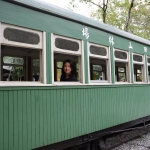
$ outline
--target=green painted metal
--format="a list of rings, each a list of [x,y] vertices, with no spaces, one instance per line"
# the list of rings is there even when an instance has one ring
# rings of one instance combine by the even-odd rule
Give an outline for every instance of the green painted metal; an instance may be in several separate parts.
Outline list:
[[[149,79],[148,74],[148,67],[147,62],[148,64],[147,60],[147,56],[145,55],[144,54],[145,63],[145,67],[144,65],[145,69],[144,67],[146,73],[145,77],[146,75],[146,80],[145,78],[147,84],[149,82],[148,77]]]
[[[115,73],[114,75],[115,66],[114,53],[113,48],[114,47],[110,46],[110,57],[111,61],[110,59],[111,67],[111,77],[112,83],[115,83]]]
[[[85,63],[84,69],[85,67],[84,72],[89,72],[89,70],[88,65],[89,67],[88,62],[88,51],[84,51],[84,65]],[[86,74],[85,76],[85,84],[89,84],[88,81],[89,83],[88,79],[88,76]],[[88,49],[88,44],[85,40],[84,43],[84,49]]]
[[[48,72],[52,72],[52,67],[51,69],[52,64],[51,63],[51,59],[49,58],[53,57],[51,55],[51,41],[50,43],[51,39],[51,35],[52,34],[48,33],[46,35],[46,55],[47,53],[46,58],[46,65],[47,69],[46,67],[47,72],[46,70],[47,80],[47,84],[52,84],[52,75]]]
[[[0,110],[4,110],[0,118],[3,123],[1,126],[1,131],[0,137],[1,141],[0,149],[7,149],[16,150],[25,149],[25,150],[34,148],[58,142],[93,132],[97,131],[119,124],[146,116],[150,115],[149,104],[150,106],[149,96],[148,94],[150,89],[150,85],[145,85],[125,86],[121,85],[119,86],[113,87],[103,86],[105,87],[95,86],[91,86],[89,87],[85,86],[82,88],[74,87],[65,89],[62,87],[58,89],[50,89],[47,86],[46,89],[36,89],[29,90],[25,88],[19,88],[15,90],[8,89],[9,91],[2,89],[0,91],[0,97],[2,97],[0,100]]]
[[[130,75],[131,83],[134,83],[134,79],[133,76],[134,78],[133,73],[134,73],[133,66],[132,56],[132,52],[130,50],[129,55],[130,53],[130,59],[129,57],[130,61],[130,73],[131,77]]]
[[[64,18],[68,20],[68,19],[81,24],[85,24],[85,25],[100,29],[101,30],[111,33],[115,35],[118,35],[122,37],[137,41],[141,43],[147,43],[148,46],[150,43],[149,41],[134,35],[127,32],[121,31],[123,30],[117,30],[119,29],[110,26],[106,24],[101,23],[90,18],[88,18],[84,16],[78,14],[71,11],[66,10],[61,8],[54,5],[51,5],[47,3],[41,2],[37,0],[13,0],[12,3],[16,3],[16,2],[20,4],[20,5],[24,5],[26,7],[32,7],[32,9],[36,9],[37,10],[45,13],[50,14]],[[6,1],[8,0],[4,0]]]

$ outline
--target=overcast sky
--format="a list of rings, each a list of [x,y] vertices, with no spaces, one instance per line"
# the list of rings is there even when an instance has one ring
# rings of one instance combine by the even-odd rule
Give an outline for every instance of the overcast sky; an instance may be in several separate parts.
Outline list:
[[[88,5],[79,3],[77,9],[76,7],[73,11],[80,14],[85,16],[90,17],[91,10],[95,8],[94,7],[90,7],[89,9]],[[63,8],[67,9],[69,5],[69,2],[72,0],[38,0],[41,1],[53,4],[54,5],[56,5]]]
[[[64,7],[68,6],[70,0],[40,0],[38,1],[43,1],[49,3],[62,7]]]

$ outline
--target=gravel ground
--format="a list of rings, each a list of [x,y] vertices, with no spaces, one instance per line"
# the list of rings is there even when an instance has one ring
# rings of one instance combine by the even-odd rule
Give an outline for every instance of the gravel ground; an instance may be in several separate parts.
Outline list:
[[[142,130],[135,130],[121,133],[117,135],[115,135],[107,139],[105,143],[106,147],[106,149],[117,150],[150,150],[150,127],[149,127],[145,130],[146,129]],[[123,144],[119,146],[112,149],[112,147],[117,145],[118,144],[120,143],[124,143]],[[148,131],[148,133],[144,134],[144,131]],[[133,139],[134,137],[134,141]],[[130,142],[127,142],[128,141]]]
[[[111,150],[150,150],[150,132],[146,134],[141,136],[140,138],[133,140],[122,145]]]

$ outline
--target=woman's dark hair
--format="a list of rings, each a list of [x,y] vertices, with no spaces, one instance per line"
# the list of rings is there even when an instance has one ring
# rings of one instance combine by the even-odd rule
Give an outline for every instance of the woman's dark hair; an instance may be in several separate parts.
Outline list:
[[[66,75],[64,71],[64,66],[66,62],[70,64],[71,70],[71,75],[75,75],[76,77],[76,72],[74,63],[70,60],[68,59],[63,62],[62,71],[62,76],[65,77]]]

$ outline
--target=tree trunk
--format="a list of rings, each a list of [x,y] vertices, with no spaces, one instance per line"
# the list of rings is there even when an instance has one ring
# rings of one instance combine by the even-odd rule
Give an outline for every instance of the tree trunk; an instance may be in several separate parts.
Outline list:
[[[134,0],[132,0],[130,5],[127,18],[125,31],[128,32],[129,31],[129,27],[130,21],[131,10],[133,7]]]

